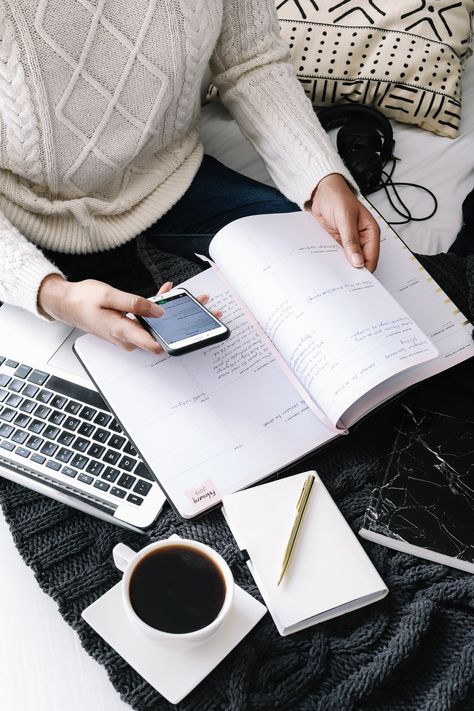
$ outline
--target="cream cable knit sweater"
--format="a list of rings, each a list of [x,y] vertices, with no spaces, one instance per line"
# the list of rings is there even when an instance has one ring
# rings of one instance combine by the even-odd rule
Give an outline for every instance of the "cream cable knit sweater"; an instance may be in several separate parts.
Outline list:
[[[221,98],[264,160],[280,191],[302,206],[322,177],[336,171],[351,179],[315,118],[314,113],[289,64],[287,47],[280,41],[274,0],[133,0],[0,0],[0,300],[37,312],[37,293],[44,276],[59,271],[43,255],[41,247],[69,253],[92,253],[120,246],[159,219],[187,190],[204,154],[199,139],[200,85],[209,61]]]

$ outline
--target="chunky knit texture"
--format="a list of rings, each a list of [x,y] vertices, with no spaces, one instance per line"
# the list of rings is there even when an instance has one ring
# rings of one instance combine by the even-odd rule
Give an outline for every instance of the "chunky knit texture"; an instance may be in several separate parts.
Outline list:
[[[203,150],[199,140],[200,86],[209,62],[223,100],[266,163],[276,183],[285,195],[302,207],[321,178],[337,171],[352,180],[321,128],[289,64],[287,45],[280,39],[274,0],[91,0],[0,0],[0,214],[0,299],[35,311],[38,287],[46,274],[58,271],[44,259],[35,246],[67,253],[91,253],[119,246],[158,220],[187,190],[201,162]]]
[[[176,708],[186,711],[472,711],[474,704],[474,576],[360,540],[389,588],[389,595],[380,602],[282,639],[268,614],[206,680]],[[195,521],[178,521],[168,505],[146,536],[131,533],[87,516],[17,485],[0,480],[0,501],[20,553],[34,571],[41,588],[56,600],[61,615],[77,632],[85,649],[104,666],[121,697],[137,711],[162,711],[174,709],[81,620],[81,611],[120,579],[112,560],[112,547],[121,540],[137,550],[152,541],[163,539],[174,533],[208,543],[222,554],[232,568],[237,583],[256,597],[260,596],[246,565],[239,560],[235,543],[219,511]],[[402,415],[402,403],[471,418],[474,394],[473,359],[417,387],[355,426],[348,437],[341,438],[293,469],[299,471],[315,467],[354,531],[360,528],[371,490],[381,476]],[[465,261],[454,255],[424,258],[423,263],[467,315],[474,319],[474,255]],[[183,275],[183,264],[173,273],[169,263],[166,272],[178,278]]]

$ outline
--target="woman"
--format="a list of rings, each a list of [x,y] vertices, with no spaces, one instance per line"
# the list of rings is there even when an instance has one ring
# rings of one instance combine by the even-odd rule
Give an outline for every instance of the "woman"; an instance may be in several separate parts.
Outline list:
[[[279,36],[274,0],[179,0],[159,4],[152,0],[129,3],[98,0],[95,4],[73,0],[37,3],[0,1],[0,299],[52,319],[58,319],[97,334],[125,348],[141,347],[156,353],[158,346],[136,321],[122,318],[125,312],[157,316],[162,311],[131,291],[144,291],[144,269],[136,256],[136,236],[145,231],[161,249],[184,255],[205,251],[214,233],[233,218],[266,212],[286,212],[305,207],[343,246],[354,267],[376,268],[379,233],[375,221],[354,195],[353,181],[321,128],[288,62],[288,50]],[[262,157],[280,192],[241,177],[204,155],[199,139],[200,86],[208,63],[222,100]]]

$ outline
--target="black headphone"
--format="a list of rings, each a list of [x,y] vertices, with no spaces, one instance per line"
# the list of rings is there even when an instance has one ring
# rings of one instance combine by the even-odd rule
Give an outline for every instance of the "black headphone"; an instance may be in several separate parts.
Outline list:
[[[345,105],[336,105],[316,110],[318,118],[325,130],[341,127],[337,135],[337,150],[364,196],[381,187],[383,171],[386,163],[393,158],[394,141],[392,128],[388,119],[376,109],[364,105],[349,104]]]

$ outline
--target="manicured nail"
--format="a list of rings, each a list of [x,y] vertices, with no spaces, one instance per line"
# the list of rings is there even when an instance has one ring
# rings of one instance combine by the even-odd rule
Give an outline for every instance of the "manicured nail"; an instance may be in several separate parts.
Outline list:
[[[157,304],[152,303],[152,306],[151,311],[151,315],[157,317],[159,317],[163,315],[164,311],[162,307]]]
[[[364,261],[363,256],[359,253],[352,253],[351,256],[351,261],[354,267],[355,267],[359,268],[364,266]]]

